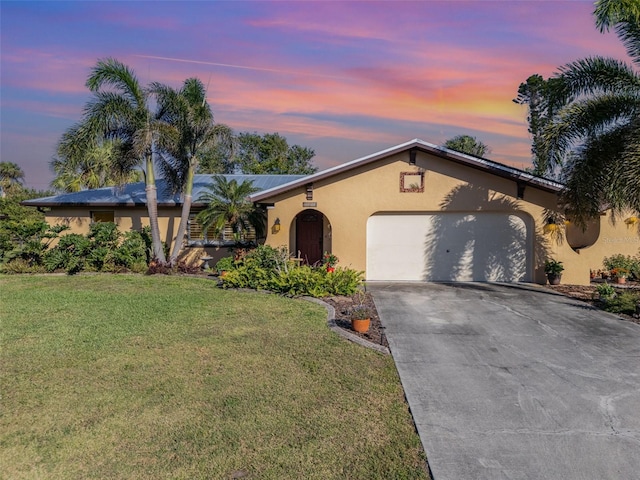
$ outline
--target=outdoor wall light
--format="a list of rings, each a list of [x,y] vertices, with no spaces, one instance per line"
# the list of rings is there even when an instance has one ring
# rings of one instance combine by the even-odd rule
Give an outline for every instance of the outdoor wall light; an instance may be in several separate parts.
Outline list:
[[[272,227],[272,233],[274,233],[274,234],[279,232],[281,227],[280,220],[279,218],[276,218],[274,223]]]

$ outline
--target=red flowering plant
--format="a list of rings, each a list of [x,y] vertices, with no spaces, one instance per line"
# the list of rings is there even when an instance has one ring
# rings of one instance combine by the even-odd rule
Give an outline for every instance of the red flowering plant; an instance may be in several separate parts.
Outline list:
[[[614,277],[623,278],[627,278],[629,274],[629,270],[625,268],[621,267],[617,267],[619,268],[613,268],[610,272],[610,274]]]
[[[335,267],[335,266],[339,261],[338,257],[335,255],[331,253],[327,252],[325,252],[322,259],[323,265],[326,267]]]

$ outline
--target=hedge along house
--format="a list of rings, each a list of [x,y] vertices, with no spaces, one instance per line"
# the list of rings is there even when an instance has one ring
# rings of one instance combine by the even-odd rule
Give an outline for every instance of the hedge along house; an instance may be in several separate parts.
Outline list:
[[[312,263],[319,261],[324,250],[339,256],[341,265],[365,271],[366,280],[419,281],[484,281],[545,283],[544,262],[552,258],[564,262],[563,283],[589,284],[591,269],[600,269],[604,257],[617,253],[636,255],[640,247],[639,231],[621,221],[614,223],[609,211],[592,222],[585,231],[569,224],[562,241],[545,233],[544,209],[557,210],[560,184],[499,163],[463,154],[416,139],[357,160],[254,194],[251,200],[268,206],[268,234],[266,242],[273,246],[287,245],[292,254]]]
[[[286,246],[292,255],[312,264],[320,261],[325,250],[340,257],[340,265],[364,271],[367,280],[418,281],[485,281],[545,283],[544,261],[552,258],[564,262],[563,283],[589,284],[589,270],[602,268],[603,257],[618,253],[636,256],[640,247],[637,226],[628,226],[622,221],[614,223],[609,211],[594,220],[585,231],[569,224],[562,242],[546,233],[544,211],[557,209],[560,184],[496,162],[463,154],[419,140],[408,142],[309,176],[275,175],[226,175],[227,179],[251,180],[260,191],[250,197],[252,201],[265,207],[268,213],[266,243],[272,246]],[[148,224],[144,184],[139,182],[120,188],[104,188],[26,201],[25,205],[45,207],[47,220],[51,225],[68,224],[74,233],[86,233],[92,221],[114,221],[122,230],[142,228]],[[198,224],[192,220],[181,258],[194,261],[206,253],[215,259],[228,254],[226,247],[234,244],[230,238],[206,238]],[[175,241],[180,215],[180,196],[170,192],[161,179],[158,183],[159,222],[163,239],[168,245]],[[205,207],[196,200],[212,177],[208,175],[196,175],[192,216]]]
[[[46,221],[51,225],[65,224],[70,227],[69,233],[85,234],[89,232],[90,224],[94,222],[115,222],[121,231],[140,230],[149,224],[144,181],[119,187],[108,187],[83,191],[24,201],[23,205],[37,207],[45,213]],[[195,175],[193,190],[193,201],[189,225],[180,259],[193,262],[206,254],[214,258],[212,262],[228,254],[228,247],[236,245],[231,228],[226,229],[221,236],[216,236],[211,232],[203,232],[201,227],[195,220],[195,216],[206,206],[197,200],[212,182],[213,175]],[[166,181],[160,178],[157,182],[159,226],[162,240],[171,248],[178,230],[182,206],[180,194],[172,191]],[[229,180],[235,180],[239,183],[250,180],[257,189],[271,189],[278,186],[304,177],[300,175],[223,175]],[[254,240],[253,236],[246,240]]]

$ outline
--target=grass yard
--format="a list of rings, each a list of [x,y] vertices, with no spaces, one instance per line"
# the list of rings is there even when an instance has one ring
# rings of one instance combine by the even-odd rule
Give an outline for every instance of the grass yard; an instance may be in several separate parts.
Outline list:
[[[270,479],[427,479],[424,455],[405,403],[402,390],[392,359],[347,342],[326,328],[326,311],[315,304],[268,295],[218,290],[210,280],[182,277],[118,275],[86,275],[78,276],[2,276],[0,302],[1,334],[0,477],[10,479],[216,479],[235,478]]]

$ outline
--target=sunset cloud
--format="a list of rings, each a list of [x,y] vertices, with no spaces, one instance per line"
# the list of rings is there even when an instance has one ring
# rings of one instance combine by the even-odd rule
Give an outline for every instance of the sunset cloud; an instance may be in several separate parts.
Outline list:
[[[293,142],[314,148],[320,169],[335,165],[416,137],[438,144],[455,135],[468,133],[492,146],[492,159],[522,167],[530,158],[530,143],[526,121],[526,108],[512,103],[520,83],[536,72],[548,78],[562,64],[594,54],[626,59],[624,48],[612,32],[602,36],[594,27],[591,2],[487,1],[300,2],[3,2],[1,21],[2,115],[1,135],[2,161],[14,161],[25,169],[28,184],[48,184],[51,175],[47,167],[60,134],[80,118],[84,104],[90,97],[84,81],[98,58],[115,57],[133,68],[143,84],[156,80],[178,88],[187,77],[199,77],[208,87],[207,96],[218,122],[226,123],[237,131],[278,132]]]

